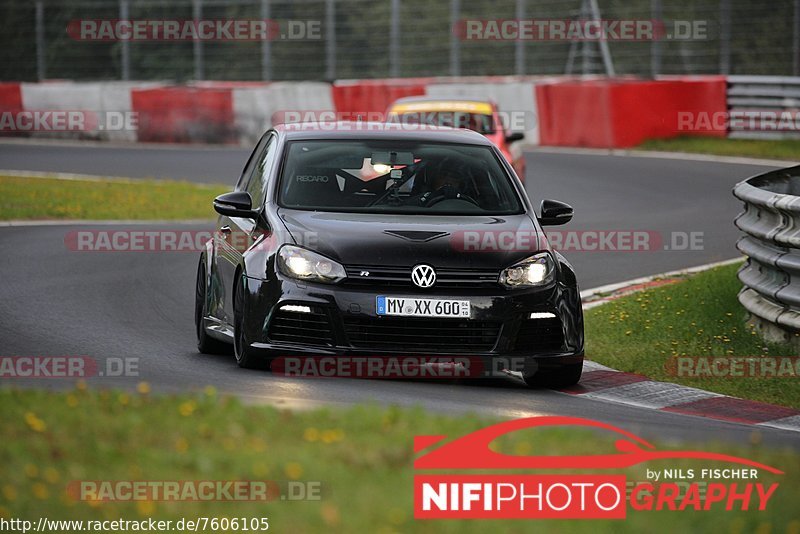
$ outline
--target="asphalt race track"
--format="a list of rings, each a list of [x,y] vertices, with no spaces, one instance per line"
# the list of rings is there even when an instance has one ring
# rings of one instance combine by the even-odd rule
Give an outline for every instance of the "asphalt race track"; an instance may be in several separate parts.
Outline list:
[[[139,377],[99,377],[89,380],[97,385],[131,388],[144,379],[157,391],[181,391],[210,385],[253,402],[268,402],[285,407],[342,406],[363,401],[419,406],[450,413],[477,413],[507,417],[556,414],[593,417],[663,443],[684,440],[749,442],[753,427],[590,400],[548,390],[530,390],[513,378],[476,382],[325,379],[298,379],[239,369],[232,356],[210,356],[197,354],[192,316],[196,253],[75,252],[67,250],[63,239],[68,231],[98,226],[0,226],[0,275],[0,355],[83,355],[98,358],[139,358]],[[730,193],[733,184],[766,168],[756,166],[655,158],[533,153],[528,153],[528,192],[536,204],[540,198],[555,198],[572,204],[577,212],[569,230],[639,230],[663,234],[703,232],[702,250],[676,251],[662,249],[639,252],[567,252],[585,288],[736,257],[735,243],[738,233],[731,223],[740,206]],[[83,147],[49,144],[0,143],[0,169],[74,172],[115,176],[174,178],[233,184],[248,154],[245,150],[212,148]],[[800,446],[796,433],[762,427],[759,431],[766,444]],[[66,381],[37,380],[36,387],[63,387]],[[170,224],[161,229],[206,229],[210,227]],[[11,385],[28,385],[22,380]]]

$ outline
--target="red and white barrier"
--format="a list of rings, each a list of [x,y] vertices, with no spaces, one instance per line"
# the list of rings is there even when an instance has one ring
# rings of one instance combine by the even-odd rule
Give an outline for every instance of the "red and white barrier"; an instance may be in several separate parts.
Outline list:
[[[21,90],[21,84],[16,82],[0,82],[0,119],[6,116],[11,117],[17,116],[23,109]],[[6,128],[0,127],[0,136],[10,136],[16,134]]]
[[[132,108],[137,115],[138,121],[137,135],[140,142],[159,142],[182,143],[186,142],[231,143],[235,142],[234,119],[231,88],[179,86],[135,89],[131,92]]]
[[[425,95],[427,86],[434,80],[427,78],[410,78],[408,79],[369,80],[348,80],[335,82],[333,86],[333,98],[337,113],[352,115],[372,113],[384,113],[391,104],[396,100],[404,97]]]
[[[31,135],[51,137],[73,137],[77,135],[87,138],[94,138],[104,140],[134,142],[138,140],[135,129],[123,123],[116,127],[112,123],[126,118],[132,112],[131,93],[135,87],[157,86],[156,83],[110,82],[92,82],[88,83],[65,81],[56,81],[43,83],[21,83],[22,109],[26,111],[45,113],[53,111],[75,111],[93,115],[93,119],[101,123],[99,128],[87,128],[77,133],[69,131],[34,131]],[[109,114],[115,114],[114,118],[106,119]]]
[[[720,76],[672,80],[641,81],[637,80],[601,80],[556,82],[537,86],[538,104],[542,145],[608,148],[626,148],[635,146],[648,139],[660,139],[686,135],[726,136],[726,129],[713,125],[700,129],[682,129],[679,122],[680,114],[723,113],[727,110],[725,78]]]
[[[18,111],[23,109],[22,99],[21,84],[17,82],[0,82],[0,111]]]
[[[320,116],[324,111],[351,117],[370,113],[383,114],[396,99],[407,96],[488,99],[495,101],[502,112],[524,114],[524,124],[511,129],[525,133],[527,144],[616,148],[634,146],[647,139],[672,137],[685,134],[725,136],[727,130],[717,122],[705,128],[683,131],[679,122],[679,114],[714,114],[727,112],[726,78],[719,76],[669,78],[654,80],[546,77],[423,78],[376,80],[344,80],[332,84],[320,82],[200,82],[187,85],[172,85],[149,82],[92,82],[0,83],[0,113],[63,111],[82,111],[100,114],[131,114],[137,122],[122,128],[97,128],[87,131],[23,132],[0,128],[0,133],[29,135],[87,137],[106,140],[140,142],[202,142],[252,145],[261,134],[276,122],[283,122],[288,114]]]
[[[277,119],[289,111],[300,113],[311,111],[315,113],[335,111],[331,86],[323,82],[277,82],[257,87],[233,88],[233,104],[234,124],[239,143],[246,145],[253,145],[266,130],[273,126]]]

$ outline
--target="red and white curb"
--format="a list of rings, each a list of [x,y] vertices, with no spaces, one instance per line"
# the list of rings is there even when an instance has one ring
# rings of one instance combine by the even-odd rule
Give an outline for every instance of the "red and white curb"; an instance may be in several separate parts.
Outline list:
[[[800,432],[800,412],[796,409],[737,398],[673,383],[655,381],[638,374],[621,372],[592,361],[585,360],[582,378],[577,385],[560,390],[565,393],[592,399],[685,415],[689,415],[724,421]],[[676,282],[686,275],[741,261],[736,259],[624,282],[582,292],[585,310],[628,294],[665,284]]]
[[[592,399],[686,415],[699,416],[717,420],[796,431],[800,431],[800,411],[791,408],[742,399],[677,384],[655,381],[641,375],[617,371],[592,361],[585,361],[583,374],[579,384],[560,390],[565,393]]]

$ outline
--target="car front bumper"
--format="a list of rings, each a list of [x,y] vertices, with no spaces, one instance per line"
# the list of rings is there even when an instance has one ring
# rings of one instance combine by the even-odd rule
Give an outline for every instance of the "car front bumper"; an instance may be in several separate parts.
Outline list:
[[[475,289],[443,289],[425,290],[349,287],[345,284],[319,284],[296,281],[277,274],[270,281],[246,277],[245,328],[250,345],[271,357],[302,354],[324,356],[393,356],[423,355],[494,358],[504,356],[554,360],[550,363],[576,363],[583,360],[583,319],[578,289],[556,282],[547,287],[508,291],[502,287]],[[399,319],[376,315],[376,295],[470,300],[472,312],[470,319]],[[314,310],[313,322],[304,323],[301,315],[285,317],[286,307],[301,306]],[[540,319],[530,319],[531,313],[552,314],[545,326]]]

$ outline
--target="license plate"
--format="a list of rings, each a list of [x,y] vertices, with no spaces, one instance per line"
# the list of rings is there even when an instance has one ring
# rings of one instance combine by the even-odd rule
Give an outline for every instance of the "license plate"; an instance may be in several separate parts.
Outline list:
[[[376,296],[376,315],[383,315],[417,317],[437,317],[470,318],[470,301],[466,300],[417,298],[411,297],[398,297]]]

